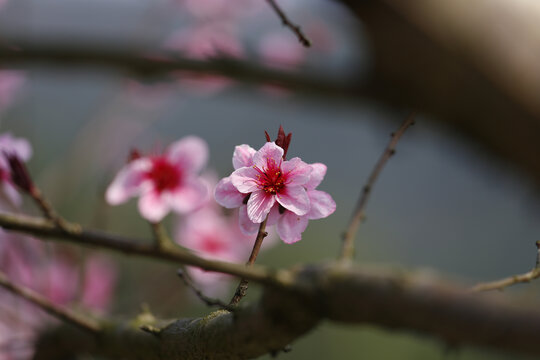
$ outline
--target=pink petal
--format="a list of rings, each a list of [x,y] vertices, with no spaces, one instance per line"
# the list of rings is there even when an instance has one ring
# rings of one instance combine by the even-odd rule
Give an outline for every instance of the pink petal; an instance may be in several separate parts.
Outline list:
[[[238,169],[242,167],[251,167],[253,164],[253,157],[256,152],[257,151],[248,145],[244,144],[242,145],[236,146],[234,151],[232,160],[234,169]]]
[[[247,210],[248,216],[251,221],[255,223],[260,223],[264,220],[274,204],[276,200],[274,196],[263,191],[254,191],[251,195],[247,205]]]
[[[139,197],[138,208],[141,216],[151,222],[158,222],[162,220],[168,213],[170,209],[169,204],[160,195],[153,191],[149,191]]]
[[[308,224],[308,220],[306,216],[299,216],[290,211],[286,211],[282,216],[279,221],[277,225],[277,231],[280,238],[286,243],[290,244],[301,240],[301,234],[306,228]]]
[[[181,166],[182,170],[184,171],[196,173],[200,171],[205,165],[208,159],[208,146],[204,140],[195,136],[187,136],[169,146],[166,155],[171,162]]]
[[[252,167],[243,167],[233,172],[230,177],[232,183],[236,188],[240,192],[246,194],[259,190],[257,183],[257,178],[259,175],[258,171]]]
[[[312,169],[312,170],[309,181],[305,184],[304,185],[307,190],[312,190],[316,188],[322,181],[327,171],[327,166],[321,163],[314,163],[310,165]]]
[[[282,165],[282,169],[285,179],[285,183],[290,186],[300,185],[304,185],[310,179],[310,175],[312,170],[311,166],[304,162],[300,158],[296,157],[288,161],[284,161]]]
[[[30,144],[26,139],[13,137],[10,132],[0,135],[0,152],[5,152],[16,155],[25,162],[29,160],[32,154],[32,148]]]
[[[305,215],[309,211],[310,207],[309,197],[308,196],[305,189],[301,186],[286,186],[281,192],[276,195],[277,200],[282,206],[298,215]]]
[[[267,164],[269,160],[273,161],[278,165],[282,159],[284,153],[283,149],[272,142],[267,142],[261,149],[254,154],[253,158],[253,162],[255,166],[262,170],[267,168]]]
[[[21,206],[22,202],[22,199],[16,188],[9,182],[5,181],[1,182],[2,197],[5,197],[11,205],[17,207]]]
[[[107,202],[111,205],[117,205],[126,201],[131,197],[140,193],[142,184],[144,181],[144,175],[152,166],[150,159],[146,158],[141,158],[131,162],[123,167],[112,182],[107,189],[105,196]]]
[[[220,180],[215,189],[214,193],[214,197],[218,204],[226,208],[236,208],[242,206],[244,199],[246,195],[239,192],[236,187],[232,183],[230,177],[227,177]]]
[[[282,215],[279,211],[280,206],[279,203],[276,202],[270,211],[268,215],[267,225],[270,226],[276,224],[281,217]]]
[[[98,255],[94,255],[89,257],[85,264],[84,283],[83,291],[81,300],[83,305],[89,309],[98,310],[102,311],[106,310],[112,298],[117,277],[117,270],[114,263],[109,258]]]
[[[336,204],[332,198],[328,193],[322,191],[314,190],[308,190],[308,195],[310,199],[310,210],[306,216],[310,219],[319,219],[324,218],[328,216],[333,213],[336,209]]]
[[[186,213],[194,210],[200,207],[205,201],[209,191],[205,182],[195,178],[189,178],[184,180],[181,186],[174,190],[175,191],[165,193],[164,196],[167,202],[173,210],[179,213]]]
[[[258,231],[260,224],[252,222],[248,217],[247,206],[244,205],[239,208],[239,226],[242,233],[246,235],[255,235]]]

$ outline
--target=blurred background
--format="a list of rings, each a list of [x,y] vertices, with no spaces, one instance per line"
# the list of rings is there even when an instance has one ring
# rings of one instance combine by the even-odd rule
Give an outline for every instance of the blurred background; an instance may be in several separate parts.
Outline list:
[[[246,143],[257,149],[265,143],[264,130],[274,137],[280,124],[293,135],[289,153],[309,163],[322,162],[328,166],[328,173],[319,188],[331,194],[338,205],[335,214],[325,219],[311,221],[300,242],[289,246],[281,242],[264,252],[257,262],[276,268],[331,259],[338,254],[341,238],[364,182],[395,129],[409,113],[366,100],[306,95],[263,84],[246,84],[215,76],[198,76],[182,73],[154,79],[137,79],[100,66],[70,67],[35,64],[22,69],[0,69],[0,132],[28,139],[34,150],[28,166],[36,181],[56,209],[68,219],[87,226],[150,239],[150,226],[138,216],[135,201],[112,208],[105,203],[103,193],[134,147],[146,153],[162,149],[185,135],[197,135],[209,142],[210,153],[208,169],[221,177],[231,174],[233,146]],[[357,262],[383,264],[400,269],[427,269],[457,281],[472,284],[527,271],[535,262],[535,242],[540,231],[537,189],[521,174],[488,155],[479,146],[461,137],[456,131],[420,114],[415,125],[404,134],[393,157],[375,186],[357,242]],[[166,49],[195,60],[227,56],[279,69],[344,78],[368,75],[372,65],[372,53],[361,23],[337,2],[318,0],[281,1],[288,16],[301,26],[314,45],[306,50],[263,1],[247,0],[134,0],[130,1],[38,0],[4,0],[0,2],[0,40],[8,42],[23,38],[45,44],[58,43],[144,50]],[[514,359],[518,357],[467,347],[454,349],[424,336],[364,326],[346,327],[336,324],[324,324],[292,345],[292,352],[278,355],[285,359],[360,359]],[[121,318],[134,317],[145,303],[155,315],[163,318],[201,316],[208,311],[177,278],[175,266],[138,258],[109,254],[115,265],[116,283],[108,313]],[[538,298],[538,285],[532,283],[507,290],[524,301]],[[62,245],[80,260],[96,251]],[[166,224],[173,234],[179,222],[177,215],[169,215]],[[39,214],[27,200],[22,212]],[[259,289],[252,285],[247,301],[254,299]],[[227,299],[235,286],[234,281],[222,298]]]

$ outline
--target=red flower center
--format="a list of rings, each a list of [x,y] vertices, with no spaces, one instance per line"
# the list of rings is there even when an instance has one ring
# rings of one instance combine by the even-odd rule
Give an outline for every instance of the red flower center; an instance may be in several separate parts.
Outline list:
[[[152,159],[152,168],[146,173],[146,177],[151,180],[154,184],[156,190],[159,194],[165,190],[173,189],[179,186],[181,181],[181,173],[179,169],[171,164],[168,160],[162,157],[157,157]]]
[[[219,252],[224,249],[224,244],[213,236],[207,236],[202,239],[202,245],[201,243],[202,251],[205,253],[214,254]]]
[[[281,160],[278,165],[273,159],[267,159],[267,163],[264,171],[255,166],[254,165],[255,170],[259,173],[257,176],[257,180],[259,188],[265,191],[266,193],[274,195],[280,192],[283,188],[285,184],[285,179],[281,170]]]

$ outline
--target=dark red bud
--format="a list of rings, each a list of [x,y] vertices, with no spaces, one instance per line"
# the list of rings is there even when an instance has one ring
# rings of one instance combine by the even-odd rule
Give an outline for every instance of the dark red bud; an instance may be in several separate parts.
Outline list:
[[[271,142],[271,139],[267,131],[265,131],[265,135],[267,142]]]
[[[129,163],[142,157],[142,156],[139,150],[134,148],[134,149],[131,150],[129,155],[128,158],[127,162]]]
[[[280,125],[277,137],[275,141],[275,144],[283,149],[284,151],[283,159],[285,159],[287,154],[287,153],[290,143],[292,137],[292,133],[286,134],[282,126],[283,125]],[[267,141],[271,141],[270,137],[266,131],[265,130],[265,134]]]
[[[4,155],[9,165],[11,174],[11,181],[18,187],[23,191],[31,193],[34,186],[28,171],[25,165],[19,157],[15,154],[11,154],[4,152]]]

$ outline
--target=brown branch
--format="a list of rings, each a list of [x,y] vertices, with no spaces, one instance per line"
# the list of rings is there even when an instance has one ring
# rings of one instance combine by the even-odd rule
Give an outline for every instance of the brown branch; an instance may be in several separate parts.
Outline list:
[[[504,288],[517,284],[522,283],[527,283],[540,277],[540,241],[537,241],[536,244],[537,249],[537,253],[535,267],[527,273],[512,276],[495,281],[490,282],[480,283],[474,286],[471,290],[475,292],[483,291],[496,290],[504,290]]]
[[[263,242],[264,238],[268,235],[266,231],[266,226],[268,218],[268,214],[265,219],[260,225],[253,248],[249,258],[246,264],[246,267],[251,267],[255,262]],[[229,304],[229,306],[236,306],[240,301],[246,294],[248,288],[249,280],[245,278],[242,278],[236,290],[234,295]]]
[[[287,16],[283,10],[279,6],[275,0],[266,0],[267,2],[272,8],[281,20],[283,25],[291,30],[297,37],[299,41],[303,46],[307,47],[311,47],[311,42],[303,33],[300,27],[289,20]]]
[[[168,235],[166,230],[161,221],[156,223],[150,222],[150,223],[156,246],[157,247],[163,250],[165,250],[169,247],[174,247],[175,245],[172,241]]]
[[[290,90],[310,94],[318,94],[335,98],[350,97],[359,91],[356,84],[350,76],[346,78],[338,79],[320,74],[324,72],[307,72],[288,71],[270,68],[259,64],[253,59],[240,60],[226,57],[216,57],[205,60],[197,60],[181,57],[176,53],[161,51],[150,54],[146,52],[106,47],[99,47],[89,44],[79,44],[73,45],[49,43],[45,45],[35,42],[22,41],[16,44],[19,50],[0,46],[0,66],[5,67],[18,67],[39,64],[63,68],[77,66],[98,66],[116,69],[141,79],[155,79],[183,71],[194,74],[207,74],[224,76],[253,85],[268,84],[284,87]]]
[[[408,128],[414,124],[415,113],[413,111],[394,134],[392,133],[390,141],[383,153],[376,164],[366,183],[363,188],[352,217],[347,229],[343,237],[343,241],[341,251],[340,258],[347,261],[352,259],[354,255],[354,241],[359,227],[365,216],[365,210],[372,190],[379,175],[387,162],[395,153],[396,146],[401,137]]]
[[[67,242],[79,245],[96,247],[119,252],[164,260],[178,264],[183,264],[198,267],[207,270],[225,273],[258,282],[286,287],[290,282],[290,273],[284,270],[270,271],[264,267],[255,265],[248,268],[244,265],[204,259],[195,255],[189,251],[178,246],[172,246],[162,249],[152,245],[147,245],[151,240],[145,240],[130,238],[95,230],[86,230],[80,227],[64,230],[57,228],[53,222],[46,219],[1,213],[0,218],[0,227],[9,230],[20,232],[37,236],[41,240],[54,240]]]
[[[30,289],[12,283],[4,273],[0,271],[0,286],[14,294],[28,301],[61,320],[65,321],[76,326],[81,329],[95,333],[99,332],[102,329],[99,323],[91,318],[84,316],[69,309],[60,307],[53,303],[45,297],[37,293]]]
[[[109,356],[115,358],[133,358],[136,353],[140,358],[177,360],[202,359],[242,359],[253,358],[284,347],[313,329],[321,320],[358,325],[375,325],[395,331],[397,329],[422,333],[453,345],[473,345],[525,354],[540,355],[537,338],[540,331],[540,313],[536,307],[508,303],[500,296],[488,296],[471,293],[467,288],[451,284],[433,274],[407,273],[380,268],[371,268],[338,264],[320,264],[296,268],[292,287],[288,291],[267,286],[258,302],[238,309],[233,313],[220,310],[201,318],[176,320],[163,327],[154,322],[151,335],[132,327],[116,326],[105,329],[102,343],[90,342],[87,348],[83,346],[79,334],[75,339],[73,332],[58,330],[54,339],[44,336],[38,344],[36,360],[68,358],[80,353]],[[59,353],[42,356],[47,350]]]

